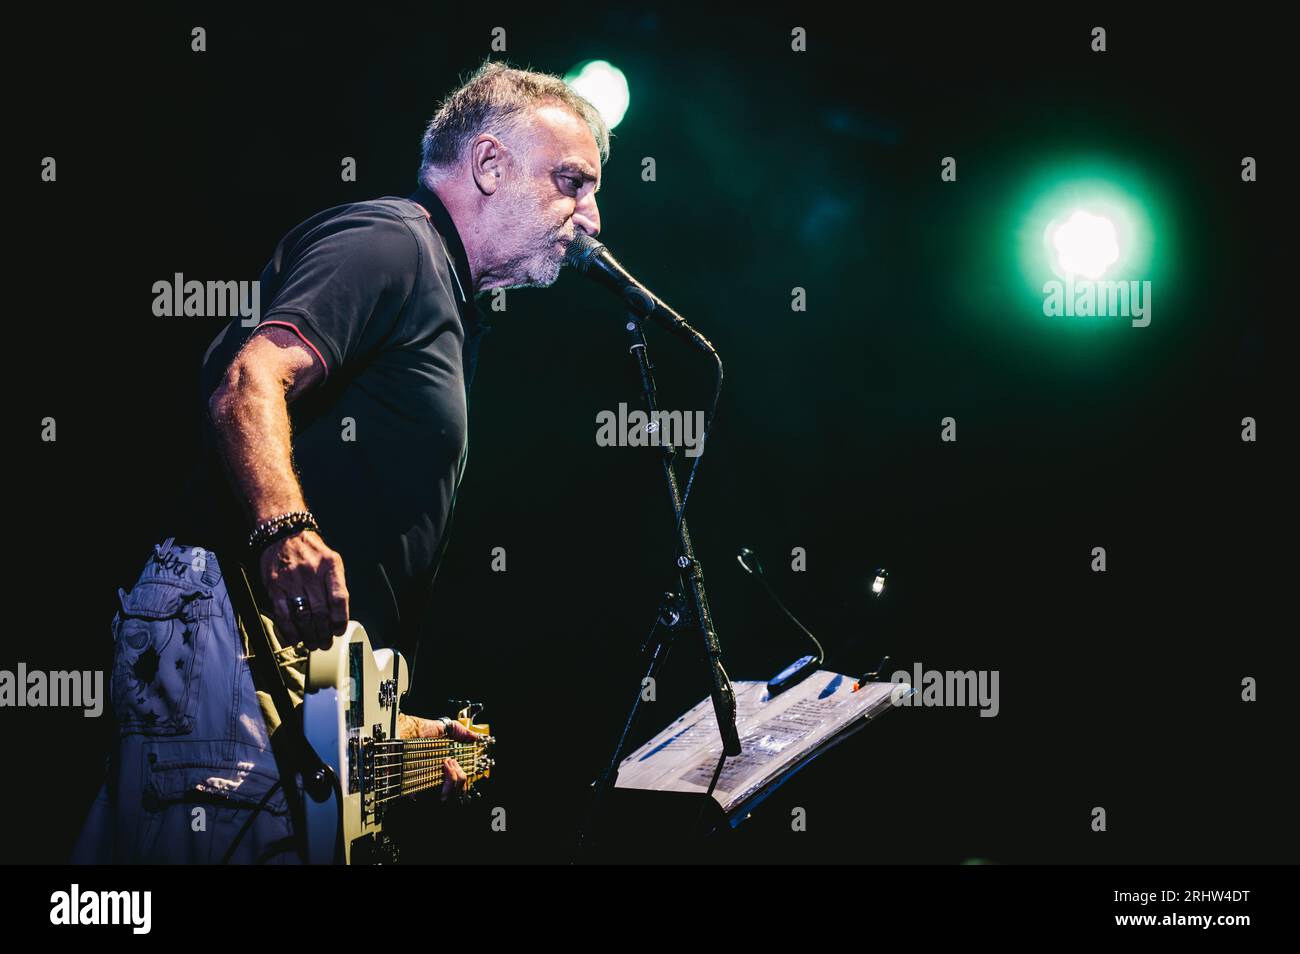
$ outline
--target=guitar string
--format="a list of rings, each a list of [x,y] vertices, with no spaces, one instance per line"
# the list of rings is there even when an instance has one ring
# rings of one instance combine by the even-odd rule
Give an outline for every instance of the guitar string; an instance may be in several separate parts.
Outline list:
[[[466,773],[468,782],[476,781],[484,776],[480,774],[479,757],[484,754],[485,745],[481,743],[459,742],[453,740],[430,739],[426,740],[390,740],[380,744],[388,746],[413,742],[422,743],[412,747],[418,756],[414,759],[405,757],[402,751],[383,753],[376,758],[386,760],[397,759],[396,764],[384,764],[370,774],[379,804],[435,786],[445,781],[445,756],[431,751],[466,749],[471,751],[458,753],[460,757],[471,760],[468,766],[460,766]]]
[[[454,758],[451,756],[434,756],[412,759],[400,760],[395,762],[369,763],[375,774],[389,774],[404,770],[409,771],[419,770],[432,766],[441,766],[447,758]],[[464,753],[455,761],[470,764],[477,764],[482,755],[472,753]]]
[[[377,754],[371,757],[368,761],[373,764],[385,767],[402,764],[412,764],[436,759],[449,758],[476,758],[487,753],[481,752],[448,750],[432,752],[426,751],[407,754]]]
[[[415,775],[415,773],[432,771],[443,767],[443,759],[421,759],[420,762],[415,762],[393,766],[382,766],[374,768],[369,774],[372,779],[389,779],[401,775]],[[473,767],[478,769],[479,759],[476,757],[464,759],[464,764],[460,764],[462,759],[455,759],[461,768]]]
[[[373,789],[375,797],[373,804],[381,805],[405,796],[419,793],[440,784],[445,780],[440,772],[429,777],[409,780],[418,786],[413,788],[406,785]],[[472,774],[467,777],[467,782],[477,781],[484,776]]]
[[[379,771],[370,773],[369,777],[377,783],[382,783],[401,778],[407,779],[427,774],[444,772],[445,768],[441,762],[431,762],[420,765]],[[461,765],[461,769],[467,773],[476,772],[488,766],[480,766],[477,760],[473,760]]]
[[[376,785],[370,790],[381,801],[389,798],[396,797],[406,794],[414,794],[418,792],[445,782],[446,778],[444,771],[438,770],[427,774],[405,778],[400,781],[390,780],[381,785]],[[476,782],[485,776],[477,771],[467,774],[466,783]]]
[[[467,776],[466,783],[481,780],[479,760],[485,753],[486,744],[482,742],[419,737],[408,739],[386,740],[370,743],[372,750],[369,760],[373,768],[370,774],[371,790],[376,796],[377,805],[436,786],[445,781],[444,759],[469,760],[469,766],[461,765]]]

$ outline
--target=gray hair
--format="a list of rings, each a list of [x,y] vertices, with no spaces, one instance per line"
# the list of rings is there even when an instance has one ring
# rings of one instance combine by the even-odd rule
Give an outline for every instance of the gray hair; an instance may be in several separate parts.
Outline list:
[[[508,64],[488,60],[473,75],[443,101],[427,127],[422,140],[422,160],[419,172],[420,183],[431,186],[459,161],[474,138],[484,131],[500,136],[514,131],[533,109],[547,105],[558,105],[568,108],[588,125],[596,142],[601,162],[608,159],[611,135],[607,124],[593,105],[556,76],[524,69],[512,68]]]

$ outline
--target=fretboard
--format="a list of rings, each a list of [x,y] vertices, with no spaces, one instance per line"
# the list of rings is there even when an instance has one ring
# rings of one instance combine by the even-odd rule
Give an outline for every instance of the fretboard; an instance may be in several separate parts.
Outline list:
[[[472,783],[485,776],[489,767],[485,742],[461,742],[440,738],[391,740],[373,743],[370,785],[380,802],[411,795],[442,785],[445,776],[444,759],[455,759]]]

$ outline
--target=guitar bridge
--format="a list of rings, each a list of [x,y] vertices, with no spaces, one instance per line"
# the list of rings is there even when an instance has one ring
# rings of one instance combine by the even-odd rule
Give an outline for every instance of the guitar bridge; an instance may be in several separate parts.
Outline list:
[[[361,745],[355,734],[350,734],[347,744],[348,754],[348,771],[346,793],[351,795],[361,790],[362,780]]]
[[[374,738],[368,738],[361,741],[360,777],[361,813],[364,821],[368,824],[378,824],[383,818],[383,805],[379,798],[384,790],[382,775],[386,773],[386,767],[377,764],[377,752]]]

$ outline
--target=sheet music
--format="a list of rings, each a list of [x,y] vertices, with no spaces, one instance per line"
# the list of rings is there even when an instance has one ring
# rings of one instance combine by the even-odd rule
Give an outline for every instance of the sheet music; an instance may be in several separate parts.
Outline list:
[[[821,669],[796,686],[770,700],[764,681],[745,681],[733,683],[737,702],[737,726],[742,748],[741,754],[727,759],[712,795],[726,812],[793,767],[823,743],[856,722],[890,705],[890,692],[900,687],[894,683],[870,683],[853,693],[853,678]],[[706,698],[621,762],[617,787],[703,793],[707,790],[723,750],[711,699]]]

